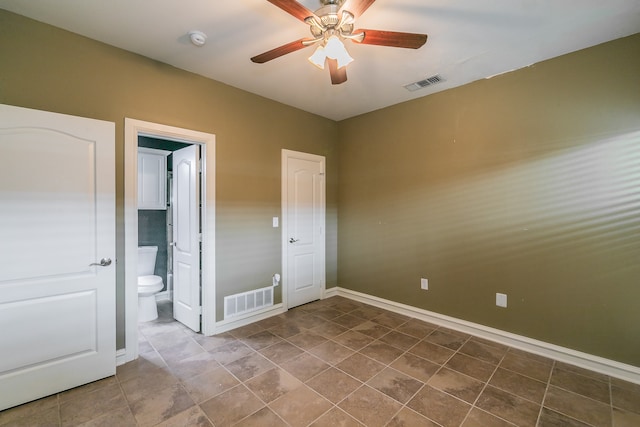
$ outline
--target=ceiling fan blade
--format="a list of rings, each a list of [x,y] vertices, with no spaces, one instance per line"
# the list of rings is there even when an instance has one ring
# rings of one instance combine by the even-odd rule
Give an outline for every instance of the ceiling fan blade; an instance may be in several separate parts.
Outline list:
[[[302,42],[313,40],[313,39],[304,38],[286,44],[273,49],[253,57],[250,59],[255,63],[264,63],[282,56],[286,54],[294,52],[303,48],[308,47]]]
[[[426,43],[428,35],[422,34],[399,32],[375,30],[363,29],[353,30],[353,34],[365,33],[363,40],[359,43],[365,44],[385,46],[407,48],[418,49]]]
[[[298,19],[304,22],[306,18],[315,16],[315,14],[304,6],[298,2],[294,0],[266,0],[274,5]]]
[[[341,9],[341,10],[345,10],[351,12],[356,18],[362,15],[376,0],[346,0]]]
[[[333,59],[327,58],[327,62],[329,67],[332,85],[337,85],[346,82],[347,78],[346,67],[338,68],[338,64],[337,60]]]

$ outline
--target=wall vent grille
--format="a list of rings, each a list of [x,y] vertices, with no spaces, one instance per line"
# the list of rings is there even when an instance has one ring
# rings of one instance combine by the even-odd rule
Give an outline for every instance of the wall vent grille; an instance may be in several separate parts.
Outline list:
[[[234,317],[267,307],[273,305],[273,287],[269,286],[264,288],[254,290],[224,297],[224,318],[226,319]]]
[[[404,86],[408,91],[414,91],[445,81],[439,74],[432,76],[424,79]]]

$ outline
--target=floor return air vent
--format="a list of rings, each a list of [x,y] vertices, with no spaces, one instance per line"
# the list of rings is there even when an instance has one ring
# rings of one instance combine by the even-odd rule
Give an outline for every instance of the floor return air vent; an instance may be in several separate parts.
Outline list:
[[[273,305],[273,286],[263,288],[224,297],[224,316],[225,320]]]

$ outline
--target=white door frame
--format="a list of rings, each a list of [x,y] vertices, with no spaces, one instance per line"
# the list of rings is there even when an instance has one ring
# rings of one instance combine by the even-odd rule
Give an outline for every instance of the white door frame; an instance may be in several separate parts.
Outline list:
[[[215,309],[216,305],[215,268],[215,135],[207,133],[128,118],[125,118],[124,159],[124,243],[125,257],[124,261],[125,275],[125,346],[124,353],[118,352],[118,365],[136,359],[138,355],[137,254],[138,238],[137,179],[137,159],[138,137],[143,136],[201,145],[202,168],[203,178],[201,193],[202,201],[202,260],[202,332],[206,335],[213,335],[215,327]]]
[[[288,181],[288,158],[294,158],[312,161],[320,161],[322,165],[322,170],[326,172],[326,160],[324,156],[294,151],[286,149],[282,149],[281,158],[281,199],[282,231],[281,236],[282,266],[282,299],[283,307],[287,310],[289,309],[288,292],[289,283],[288,270],[288,250],[290,245],[288,241],[290,236],[287,235],[288,225],[288,193],[287,189]],[[326,286],[326,240],[322,252],[322,262],[323,268],[322,272],[321,299],[325,298]],[[323,217],[326,218],[326,176],[325,174],[324,187],[325,194],[323,195],[322,202]],[[326,239],[326,219],[322,226],[322,232]]]

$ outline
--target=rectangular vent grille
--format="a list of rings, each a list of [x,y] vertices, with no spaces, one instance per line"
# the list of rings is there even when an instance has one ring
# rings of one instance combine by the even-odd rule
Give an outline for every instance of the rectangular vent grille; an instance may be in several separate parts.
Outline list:
[[[404,86],[407,90],[411,91],[415,91],[423,88],[429,86],[445,81],[439,74],[427,78],[420,81],[409,84]]]
[[[266,307],[273,305],[273,287],[267,287],[242,293],[232,295],[224,297],[224,317],[225,319],[238,316],[244,314]]]

